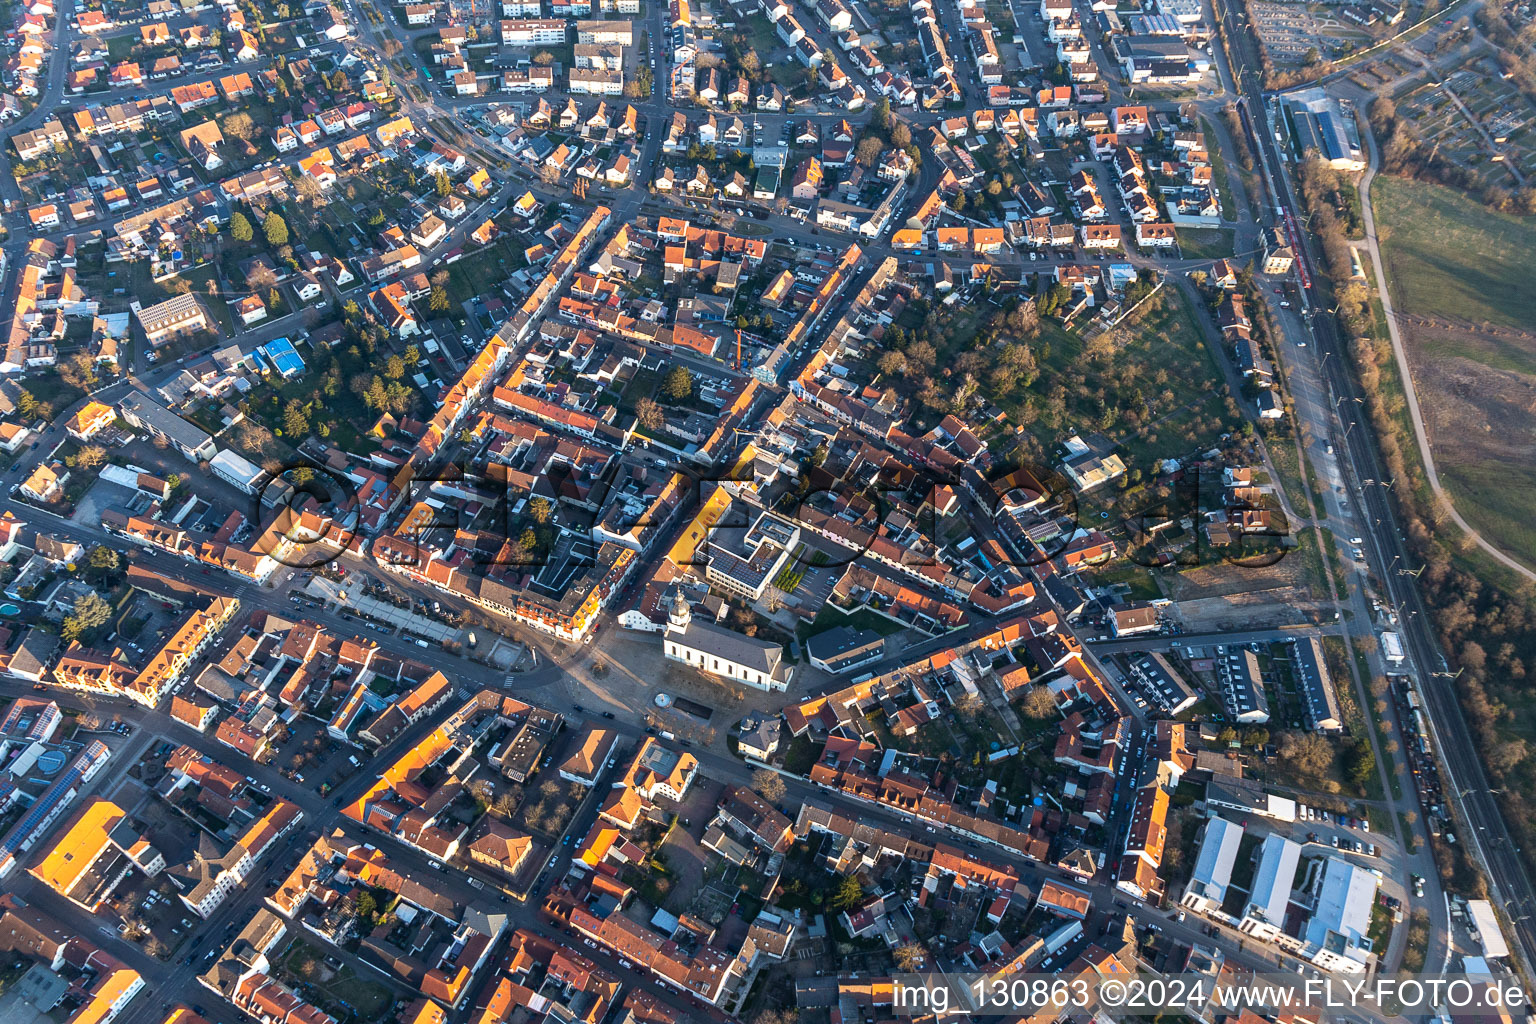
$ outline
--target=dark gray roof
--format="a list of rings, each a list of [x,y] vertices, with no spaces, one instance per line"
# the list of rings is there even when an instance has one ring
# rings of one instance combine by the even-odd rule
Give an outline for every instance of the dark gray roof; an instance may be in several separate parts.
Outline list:
[[[1206,787],[1206,798],[1208,802],[1215,801],[1227,806],[1247,808],[1256,812],[1265,810],[1268,805],[1267,796],[1263,787],[1254,781],[1221,775],[1213,775]]]
[[[845,625],[840,625],[808,638],[806,648],[810,655],[818,660],[829,663],[845,657],[851,660],[878,652],[882,649],[883,641],[879,634],[871,630],[854,630]]]
[[[59,646],[60,641],[57,637],[38,628],[33,627],[12,656],[10,664],[10,672],[24,677],[41,675],[53,657]]]
[[[771,675],[779,671],[784,651],[780,645],[746,636],[711,623],[692,620],[685,630],[669,634],[669,638],[686,647]]]

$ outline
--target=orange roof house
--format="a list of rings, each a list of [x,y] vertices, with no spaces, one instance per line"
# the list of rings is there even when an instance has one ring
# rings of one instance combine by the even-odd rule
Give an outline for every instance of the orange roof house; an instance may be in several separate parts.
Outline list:
[[[610,730],[590,728],[582,738],[577,750],[559,767],[560,774],[563,778],[588,786],[594,785],[597,777],[616,747],[617,734]]]

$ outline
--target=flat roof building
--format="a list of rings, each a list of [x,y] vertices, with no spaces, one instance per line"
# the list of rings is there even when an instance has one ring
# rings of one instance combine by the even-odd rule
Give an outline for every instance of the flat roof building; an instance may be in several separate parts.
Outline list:
[[[1301,855],[1301,844],[1278,834],[1270,833],[1261,845],[1247,903],[1238,926],[1240,930],[1262,940],[1271,941],[1280,935]]]
[[[1207,813],[1211,814],[1220,809],[1230,809],[1240,814],[1255,815],[1293,823],[1296,819],[1296,800],[1267,792],[1259,783],[1231,776],[1213,775],[1206,788]]]
[[[1336,857],[1329,857],[1318,890],[1315,908],[1305,930],[1305,953],[1322,969],[1340,973],[1364,973],[1370,963],[1372,952],[1368,935],[1378,884],[1377,878],[1365,868]]]
[[[844,673],[879,660],[884,650],[883,638],[876,632],[869,630],[855,630],[845,626],[838,626],[809,638],[805,644],[810,663],[817,668],[833,673]]]
[[[262,469],[231,450],[223,449],[217,452],[210,461],[210,467],[216,476],[248,495],[257,494],[267,474]]]
[[[140,392],[132,392],[121,400],[119,407],[124,419],[136,428],[146,430],[155,438],[165,440],[191,462],[211,461],[217,451],[211,435]]]
[[[1220,817],[1211,817],[1203,826],[1197,859],[1182,899],[1182,904],[1197,912],[1220,907],[1225,898],[1243,833],[1243,827]]]
[[[799,543],[800,527],[796,524],[752,501],[738,498],[729,505],[709,532],[702,550],[707,553],[706,579],[710,584],[735,595],[754,601],[761,599],[771,583],[786,566],[792,552]]]

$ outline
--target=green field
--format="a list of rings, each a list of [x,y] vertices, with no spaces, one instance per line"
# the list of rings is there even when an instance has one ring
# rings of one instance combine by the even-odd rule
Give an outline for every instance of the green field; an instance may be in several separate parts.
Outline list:
[[[456,307],[472,297],[495,293],[513,272],[526,264],[522,254],[528,242],[520,233],[503,237],[455,262],[448,264],[449,282],[447,288],[450,300]]]
[[[1213,181],[1218,191],[1221,219],[1230,222],[1236,220],[1235,204],[1231,192],[1231,186],[1224,153],[1220,143],[1220,138],[1208,119],[1202,118],[1201,123],[1211,160]]]
[[[1536,220],[1493,213],[1480,203],[1454,189],[1382,175],[1372,187],[1373,204],[1395,303],[1402,311],[1424,315],[1438,314],[1477,323],[1486,322],[1527,329],[1536,321],[1536,289],[1531,286],[1531,267],[1536,261]]]
[[[1473,527],[1494,543],[1528,564],[1536,562],[1536,530],[1530,518],[1531,502],[1536,499],[1536,467],[1436,459],[1442,483],[1454,496],[1456,507]]]
[[[1177,228],[1176,233],[1180,250],[1184,258],[1216,260],[1215,259],[1234,256],[1234,229],[1226,228]]]
[[[1396,308],[1414,318],[1400,318],[1440,476],[1462,515],[1490,541],[1529,563],[1536,562],[1536,533],[1528,512],[1536,496],[1536,473],[1526,456],[1525,440],[1536,424],[1527,396],[1536,381],[1536,288],[1530,287],[1530,265],[1536,258],[1536,222],[1494,213],[1454,189],[1396,178],[1380,178],[1372,190],[1387,276]]]
[[[1215,441],[1221,434],[1238,428],[1238,420],[1229,413],[1222,378],[1184,294],[1171,285],[1123,325],[1116,344],[1099,349],[1047,319],[1035,347],[1040,354],[1040,378],[1029,388],[1020,387],[993,399],[1047,451],[1067,433],[1097,430],[1121,446],[1121,456],[1129,467],[1148,473],[1157,459]]]

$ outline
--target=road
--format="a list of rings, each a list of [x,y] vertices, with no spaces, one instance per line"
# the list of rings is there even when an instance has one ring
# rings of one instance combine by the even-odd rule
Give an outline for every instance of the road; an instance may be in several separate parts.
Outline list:
[[[1416,577],[1396,571],[1413,565],[1390,489],[1393,484],[1383,468],[1358,382],[1349,369],[1349,354],[1318,290],[1320,259],[1315,240],[1305,236],[1297,258],[1309,267],[1312,286],[1302,297],[1316,351],[1321,352],[1321,373],[1337,398],[1346,486],[1368,524],[1362,528],[1371,563],[1380,566],[1388,603],[1397,610],[1400,632],[1408,657],[1407,672],[1416,679],[1426,707],[1434,742],[1446,770],[1446,786],[1469,827],[1459,836],[1483,867],[1494,901],[1504,910],[1513,932],[1507,938],[1528,977],[1536,954],[1536,898],[1523,861],[1495,801],[1477,751],[1478,746],[1463,716]],[[1267,186],[1278,207],[1296,214],[1299,208],[1272,137],[1262,121],[1265,101],[1255,62],[1246,62],[1236,77],[1249,139],[1258,154]],[[1233,0],[1222,0],[1215,6],[1231,40],[1245,40]]]
[[[665,66],[657,68],[657,91],[650,100],[636,104],[647,121],[642,159],[637,162],[634,187],[611,193],[615,223],[631,222],[650,201],[645,190],[658,155],[661,134],[660,127],[670,115],[671,105],[665,98]],[[162,552],[144,552],[135,559],[171,577],[236,593],[247,607],[292,616],[297,613],[284,590],[286,572],[277,587],[257,587],[209,573]],[[249,764],[232,751],[217,750],[221,759],[242,766],[247,772],[305,810],[305,830],[327,830],[337,821],[336,802],[319,797],[312,789],[294,785],[269,768]],[[839,794],[824,792],[801,780],[788,780],[789,804],[815,799],[854,817],[902,828],[912,820],[894,810]],[[11,509],[42,528],[93,543],[105,543],[121,549],[122,541],[89,524],[56,521],[32,507],[0,500],[0,510]],[[195,992],[193,976],[202,965],[163,965],[136,954],[123,956],[142,970],[163,993]],[[171,721],[161,712],[126,706],[124,717],[154,733],[208,746],[208,740]],[[774,217],[768,222],[776,238],[804,246],[829,242],[839,246],[851,240],[781,217]],[[713,780],[745,783],[751,780],[751,769],[739,761],[711,750],[697,751],[701,764],[701,775]],[[439,654],[440,663],[466,685],[506,687],[506,673],[472,662]],[[230,900],[198,937],[200,945],[227,929],[233,920],[248,912],[260,898],[259,886],[252,885]],[[1198,634],[1167,640],[1167,646],[1220,642],[1227,643],[1286,638],[1297,635],[1297,631],[1279,629],[1239,634]],[[566,677],[561,665],[547,661],[542,669],[514,679],[516,690],[546,690]],[[846,290],[844,296],[854,294],[877,260],[891,254],[910,260],[915,254],[896,251],[878,243],[870,244],[858,239],[868,255],[858,277]],[[1000,848],[977,849],[988,858],[1013,864],[1029,877],[1063,874],[1048,866],[1019,860]],[[423,125],[434,114],[456,109],[459,104],[436,100],[410,99],[406,105]],[[910,194],[909,204],[923,197],[937,178],[937,160],[926,160]],[[1135,257],[1128,261],[1169,271],[1203,268],[1209,261],[1150,259]],[[387,651],[409,658],[420,651],[406,639],[365,633]],[[392,842],[389,853],[411,868],[430,872],[424,857]],[[355,624],[326,611],[305,614],[344,634],[358,631]],[[658,47],[665,34],[662,5],[653,5],[647,19],[653,46]],[[1129,643],[1139,650],[1149,649],[1148,640],[1091,642],[1089,655],[1092,659],[1097,651],[1113,653]],[[1004,266],[1044,271],[1056,261],[1028,261],[1012,254],[997,261]],[[56,101],[59,92],[51,83],[62,83],[65,61],[62,47],[56,51],[50,73],[50,93]],[[905,661],[927,649],[936,650],[957,642],[955,634],[920,644],[904,653]],[[1165,917],[1137,909],[1138,916],[1163,923],[1170,933],[1199,937],[1194,925],[1176,929]],[[125,1024],[140,1024],[150,1015],[149,1002],[141,1000],[125,1018]],[[356,795],[369,782],[366,777],[351,780],[341,788],[338,798]],[[497,205],[527,183],[505,182],[494,199]],[[536,923],[532,911],[514,907],[513,918],[516,923]],[[378,42],[377,30],[366,17],[357,17],[369,39]],[[943,114],[914,114],[908,119],[917,124],[931,123]],[[1115,898],[1103,884],[1095,888],[1096,900],[1102,902]],[[43,435],[50,446],[58,440],[62,432],[56,425]],[[633,739],[638,737],[638,724],[624,721],[622,731]],[[62,911],[67,919],[87,927],[79,911]],[[400,743],[409,743],[427,727],[425,723],[408,733]],[[292,855],[300,840],[297,835],[287,842],[291,848],[273,862]],[[438,248],[443,251],[462,240],[456,233]],[[1123,814],[1115,818],[1112,835],[1123,830]],[[63,28],[66,12],[60,11],[60,38],[67,41],[67,31]],[[124,943],[108,941],[107,945],[115,951],[130,949]],[[558,198],[550,189],[534,189],[551,200]],[[557,866],[568,858],[568,852],[556,851]],[[110,389],[101,396],[106,401],[122,392]],[[559,707],[579,725],[583,717]],[[1348,431],[1357,443],[1366,433],[1362,431]],[[1335,372],[1340,371],[1342,359],[1332,361]],[[386,16],[385,25],[393,32],[393,22]],[[1120,784],[1133,787],[1135,776]],[[622,977],[631,973],[614,968]],[[673,200],[673,205],[680,210],[687,209]],[[649,984],[645,979],[638,979],[643,988]],[[608,959],[594,952],[595,959]],[[123,390],[122,382],[112,387]],[[1272,154],[1264,153],[1267,162]]]

